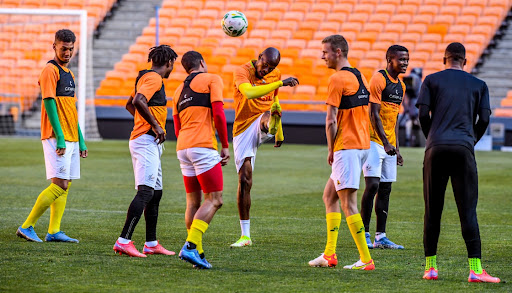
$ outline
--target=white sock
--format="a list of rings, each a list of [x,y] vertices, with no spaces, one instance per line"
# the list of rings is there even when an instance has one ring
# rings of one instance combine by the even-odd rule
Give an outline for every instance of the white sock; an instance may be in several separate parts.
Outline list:
[[[240,224],[241,228],[242,236],[246,236],[250,238],[250,220],[240,220]]]
[[[386,233],[384,232],[376,232],[375,236],[375,240],[378,241],[379,241],[383,238],[386,237]]]
[[[145,245],[148,247],[154,247],[158,245],[158,241],[156,240],[154,241],[145,242]]]
[[[126,244],[130,243],[131,240],[129,239],[124,239],[126,238],[119,237],[117,241],[121,244]]]

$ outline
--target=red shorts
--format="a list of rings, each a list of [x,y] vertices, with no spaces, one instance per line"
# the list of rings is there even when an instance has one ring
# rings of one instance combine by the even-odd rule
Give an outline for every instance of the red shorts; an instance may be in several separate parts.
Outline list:
[[[219,163],[209,170],[196,176],[191,177],[183,176],[186,192],[189,193],[195,192],[201,190],[205,193],[217,192],[223,190],[223,176],[221,164]]]

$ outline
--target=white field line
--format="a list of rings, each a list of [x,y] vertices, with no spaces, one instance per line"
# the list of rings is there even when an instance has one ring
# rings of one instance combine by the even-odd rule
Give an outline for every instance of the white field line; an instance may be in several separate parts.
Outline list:
[[[127,211],[115,210],[104,210],[84,209],[80,209],[68,208],[65,210],[69,212],[86,213],[94,213],[117,214],[126,214]],[[282,217],[266,216],[264,217],[251,217],[251,219],[257,219],[282,220],[305,221],[325,221],[325,218],[309,218],[287,217]],[[388,221],[388,223],[399,224],[404,224],[423,225],[423,222],[403,221]],[[0,208],[0,211],[11,211],[15,210],[24,211],[28,211],[32,209],[28,208]],[[159,215],[167,215],[179,217],[183,217],[185,213],[180,213],[160,212]],[[486,225],[479,224],[480,227],[503,227],[503,225],[495,224],[484,224]],[[228,216],[219,214],[214,217],[229,218],[238,218],[237,215]],[[442,223],[441,226],[460,226],[460,223]],[[341,221],[345,221],[344,217]]]

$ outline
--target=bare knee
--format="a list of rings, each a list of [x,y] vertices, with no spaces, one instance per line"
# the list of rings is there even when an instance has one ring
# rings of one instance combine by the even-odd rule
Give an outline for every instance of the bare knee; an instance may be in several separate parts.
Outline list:
[[[223,203],[222,191],[218,191],[220,192],[213,192],[211,195],[210,199],[214,208],[216,209],[220,209],[222,207]]]
[[[60,187],[61,189],[66,190],[68,189],[68,183],[71,181],[69,180],[57,178],[52,178],[52,183]]]

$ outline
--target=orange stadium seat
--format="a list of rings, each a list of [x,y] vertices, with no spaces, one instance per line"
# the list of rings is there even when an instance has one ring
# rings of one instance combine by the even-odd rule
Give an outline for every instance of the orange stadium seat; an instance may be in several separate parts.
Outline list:
[[[444,5],[449,6],[453,5],[462,8],[466,4],[465,2],[467,1],[455,0],[445,0],[445,1]]]
[[[267,12],[268,11],[284,13],[283,14],[287,11],[288,11],[288,4],[284,2],[280,1],[275,1],[277,2],[271,2],[268,6]]]
[[[378,35],[378,38],[379,42],[391,42],[393,43],[398,41],[399,39],[399,33],[395,32],[388,32],[386,33],[382,33]]]
[[[259,11],[262,13],[266,11],[267,11],[267,7],[268,3],[265,1],[252,1],[248,3],[246,9],[248,10]]]
[[[421,15],[433,15],[431,16],[437,15],[439,10],[439,6],[437,5],[421,5],[418,9],[418,14]]]
[[[362,29],[362,23],[356,22],[358,23],[345,22],[341,24],[341,28],[340,29],[342,33],[347,32],[354,32],[359,33]]]
[[[444,5],[446,6],[441,6],[440,10],[439,15],[446,15],[444,16],[450,15],[456,17],[460,15],[460,11],[462,6],[454,5]]]
[[[361,23],[361,25],[367,22],[369,17],[369,14],[367,13],[352,13],[348,15],[347,20],[348,21],[352,23]]]
[[[381,23],[373,23],[369,22],[364,25],[363,31],[368,32],[373,32],[380,33],[383,31],[384,27],[385,26]]]
[[[234,10],[241,11],[245,11],[247,5],[245,1],[229,1],[226,3],[225,10],[228,11]],[[191,0],[188,0],[184,2],[187,2]]]
[[[385,26],[384,33],[395,33],[399,34],[405,31],[407,26],[406,24],[400,23],[391,23],[393,22],[389,23]]]
[[[428,25],[432,23],[433,17],[433,15],[429,14],[423,14],[421,15],[416,15],[413,20],[414,23],[420,24],[424,24]]]
[[[347,17],[348,13],[340,12],[335,12],[333,13],[328,13],[325,20],[329,22],[332,21],[338,22],[341,23],[345,21]]]
[[[427,33],[431,33],[444,35],[446,34],[448,29],[447,26],[448,25],[440,24],[432,24],[427,26]]]
[[[399,5],[396,9],[396,14],[416,14],[418,7],[418,5],[404,4],[406,5]]]
[[[426,33],[427,29],[427,25],[425,24],[411,24],[406,27],[406,31],[410,33],[418,33],[422,34]]]
[[[465,15],[466,16],[471,15],[477,17],[479,17],[482,13],[482,9],[481,7],[473,6],[466,6],[461,9],[461,15]]]
[[[378,69],[386,65],[385,52],[390,45],[399,43],[410,50],[411,61],[410,66],[423,66],[426,74],[443,69],[442,59],[447,42],[464,41],[468,56],[468,67],[473,66],[500,23],[511,3],[504,5],[498,0],[378,0],[292,0],[218,1],[214,0],[178,1],[165,0],[162,6],[170,12],[161,23],[161,36],[169,38],[181,50],[197,49],[204,55],[212,72],[221,74],[226,86],[225,95],[232,95],[232,67],[245,63],[259,54],[266,46],[275,46],[280,50],[282,57],[280,67],[284,73],[293,74],[301,79],[300,88],[282,88],[279,93],[282,99],[295,100],[294,104],[283,104],[283,108],[301,110],[322,110],[327,88],[327,78],[334,72],[326,67],[321,57],[322,39],[333,34],[341,34],[348,40],[350,49],[348,57],[351,65],[357,66],[368,79]],[[229,38],[219,29],[218,20],[225,12],[233,9],[242,10],[249,18],[250,25],[247,33],[240,38]],[[140,50],[136,50],[138,55],[123,56],[123,60],[114,70],[125,73],[138,64],[144,61]],[[154,31],[145,27],[143,36],[138,38],[136,48],[147,48],[153,43]],[[197,19],[191,22],[180,16],[189,9]],[[0,48],[11,39],[0,37]],[[172,80],[181,81],[177,76],[185,73],[181,69]],[[151,21],[148,26],[154,28],[155,22]],[[28,54],[25,58],[35,58]],[[135,62],[130,59],[140,59]]]
[[[402,33],[400,36],[400,42],[408,41],[409,42],[415,42],[413,43],[419,42],[420,39],[422,35],[419,33],[416,32],[412,33]]]
[[[506,10],[500,7],[486,7],[483,12],[483,15],[486,16],[495,16],[499,18],[502,18],[506,12],[504,11]]]
[[[332,5],[329,3],[313,3],[311,6],[310,11],[313,12],[321,12],[325,14],[327,14],[331,11]]]
[[[489,25],[493,27],[494,27],[497,25],[501,24],[501,19],[495,16],[481,16],[483,17],[479,17],[476,21],[478,25]]]
[[[274,30],[276,27],[277,22],[273,20],[261,20],[263,21],[258,21],[255,26],[256,29],[263,29],[270,30]]]
[[[290,4],[288,10],[293,12],[294,11],[305,13],[309,11],[310,9],[310,3],[305,3],[295,2]]]
[[[455,23],[455,21],[456,17],[452,15],[442,15],[440,14],[435,16],[434,17],[432,21],[432,22],[437,25],[443,25],[447,27]]]
[[[396,10],[397,10],[397,6],[392,4],[380,4],[375,7],[375,11],[373,12],[380,14],[384,14],[391,15],[395,14]]]
[[[377,32],[362,32],[357,35],[357,40],[360,41],[365,41],[371,43],[375,42],[376,41],[378,36],[382,36],[382,34],[378,34]]]
[[[268,11],[262,14],[262,19],[265,20],[273,20],[277,22],[279,22],[280,21],[282,17],[282,13],[281,12],[273,11]]]
[[[338,12],[342,12],[348,14],[352,13],[353,5],[345,3],[335,3],[332,7],[332,8],[331,12],[335,12],[334,13]]]
[[[426,43],[426,42],[433,43],[438,43],[442,42],[443,35],[439,34],[432,33],[428,33],[421,36],[421,42]]]

